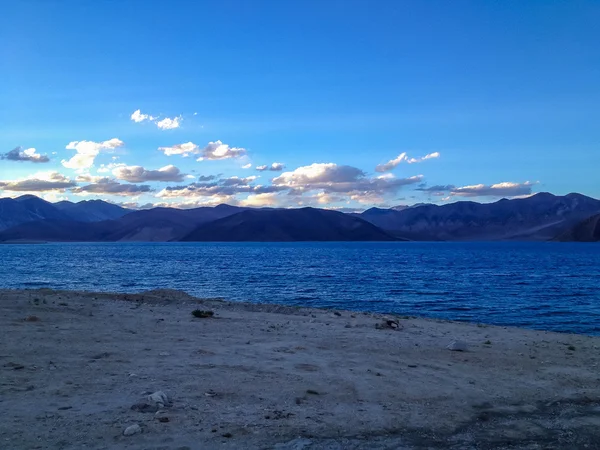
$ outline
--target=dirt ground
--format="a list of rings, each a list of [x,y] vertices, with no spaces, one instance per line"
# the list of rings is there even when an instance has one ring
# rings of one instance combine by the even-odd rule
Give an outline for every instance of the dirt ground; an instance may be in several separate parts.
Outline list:
[[[600,338],[405,317],[194,299],[183,292],[162,290],[139,294],[101,294],[44,290],[0,291],[0,449],[309,449],[513,449],[600,449]],[[214,311],[214,317],[196,318],[191,313],[195,308]],[[161,391],[169,398],[158,402],[147,397]],[[454,341],[467,351],[452,351],[446,347]]]

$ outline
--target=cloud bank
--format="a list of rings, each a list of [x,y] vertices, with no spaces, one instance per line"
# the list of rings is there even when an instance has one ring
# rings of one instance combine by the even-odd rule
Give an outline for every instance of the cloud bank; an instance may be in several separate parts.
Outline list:
[[[180,169],[172,165],[168,165],[157,170],[150,170],[146,169],[141,166],[123,166],[115,168],[112,173],[117,179],[133,183],[140,183],[153,181],[166,182],[180,182],[184,180],[186,174],[181,173]]]

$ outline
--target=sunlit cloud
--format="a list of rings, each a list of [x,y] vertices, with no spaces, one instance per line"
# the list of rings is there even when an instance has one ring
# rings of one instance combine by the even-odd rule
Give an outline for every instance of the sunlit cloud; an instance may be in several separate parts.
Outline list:
[[[134,122],[138,123],[142,123],[148,121],[154,123],[159,129],[163,130],[167,130],[179,128],[183,119],[181,115],[176,117],[170,118],[167,117],[159,120],[159,116],[154,116],[147,114],[143,114],[139,108],[131,114],[130,119]]]
[[[206,146],[202,148],[193,142],[189,142],[168,147],[159,147],[159,151],[162,151],[166,156],[179,155],[186,157],[193,155],[199,155],[196,161],[211,160],[220,160],[243,157],[247,153],[246,149],[237,147],[232,147],[219,140],[213,142],[209,142]]]
[[[64,167],[76,170],[83,170],[88,169],[93,166],[95,159],[101,151],[115,149],[124,145],[123,141],[115,138],[102,142],[84,141],[74,141],[69,143],[65,148],[69,150],[74,150],[78,153],[69,160],[62,160],[61,162]]]
[[[495,197],[504,197],[527,196],[532,193],[532,187],[536,184],[531,182],[527,181],[523,183],[505,182],[489,185],[479,184],[453,188],[450,192],[450,196],[477,197],[484,197],[488,196]]]
[[[240,201],[241,206],[261,207],[268,206],[273,206],[277,204],[277,193],[263,193],[261,194],[254,194],[248,195],[248,197]]]
[[[374,171],[381,172],[387,172],[392,170],[396,167],[403,162],[410,164],[421,162],[430,159],[440,158],[440,153],[438,152],[431,153],[419,158],[409,158],[406,152],[403,152],[393,159],[384,164],[377,165]]]
[[[161,120],[156,122],[156,124],[159,129],[166,130],[175,129],[180,127],[181,121],[184,119],[180,116],[172,118],[165,118]]]

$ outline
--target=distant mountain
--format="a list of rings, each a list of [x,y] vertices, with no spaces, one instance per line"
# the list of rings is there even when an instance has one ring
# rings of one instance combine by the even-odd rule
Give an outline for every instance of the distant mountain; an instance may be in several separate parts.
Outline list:
[[[120,206],[100,200],[85,200],[76,203],[65,201],[54,203],[53,206],[65,213],[74,220],[84,222],[96,222],[117,219],[133,211]]]
[[[416,240],[507,240],[511,239],[532,240],[548,240],[572,226],[579,221],[595,213],[600,212],[600,201],[580,194],[571,194],[564,196],[557,196],[547,193],[541,193],[527,198],[510,200],[504,199],[494,203],[484,204],[467,201],[463,201],[440,206],[434,205],[423,205],[401,210],[372,208],[364,212],[359,216],[395,235]]]
[[[0,231],[29,222],[42,220],[65,221],[73,220],[79,222],[95,222],[120,218],[132,211],[116,205],[99,200],[84,201],[76,203],[65,201],[51,203],[33,195],[24,195],[14,199],[8,198],[0,198]]]
[[[311,208],[295,209],[247,210],[200,226],[181,240],[186,241],[387,241],[398,240],[379,228],[360,218],[334,211]]]
[[[70,220],[69,216],[58,209],[52,204],[34,196],[26,195],[14,199],[8,198],[0,198],[0,230],[4,230],[27,222],[36,221],[47,219],[58,220]]]
[[[82,219],[90,217],[72,214],[81,220],[75,220],[69,216],[43,220],[25,222],[0,232],[0,241],[130,241],[161,242],[177,240],[188,234],[201,224],[219,219],[244,210],[244,208],[235,207],[227,205],[220,205],[216,207],[206,207],[184,210],[172,208],[159,208],[130,212],[114,220],[107,220],[96,222]],[[98,218],[98,211],[107,211],[92,204]],[[67,208],[66,213],[70,211],[71,206],[63,204],[58,208]],[[113,213],[119,214],[123,211],[112,210]],[[116,206],[103,202],[102,208],[106,205]],[[83,214],[80,209],[78,214]]]
[[[583,242],[600,242],[600,214],[596,214],[580,222],[573,227],[557,236],[555,240],[564,242],[568,241]]]
[[[121,218],[113,224],[113,231],[105,239],[111,241],[176,241],[187,235],[200,225],[226,217],[244,210],[243,208],[226,205],[220,205],[216,207],[203,207],[184,210],[172,208],[156,208],[133,212]]]
[[[359,214],[311,208],[293,209],[254,209],[225,205],[184,210],[172,208],[156,208],[138,211],[132,211],[103,201],[61,202],[53,204],[34,196],[28,195],[12,199],[6,198],[0,199],[0,241],[242,241],[353,241],[420,240],[550,240],[559,236],[560,240],[595,240],[597,235],[597,221],[591,217],[600,213],[600,201],[578,194],[562,196],[541,193],[524,199],[504,200],[488,204],[465,201],[439,206],[430,204],[388,209],[372,208]]]

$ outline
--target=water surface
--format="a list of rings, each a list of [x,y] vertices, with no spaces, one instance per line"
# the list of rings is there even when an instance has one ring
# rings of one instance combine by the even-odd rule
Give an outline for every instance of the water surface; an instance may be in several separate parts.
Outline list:
[[[181,289],[199,297],[221,297],[230,300],[378,311],[600,335],[600,244],[536,243],[61,243],[37,245],[0,245],[0,288],[51,288],[101,291],[136,292],[157,288]]]

